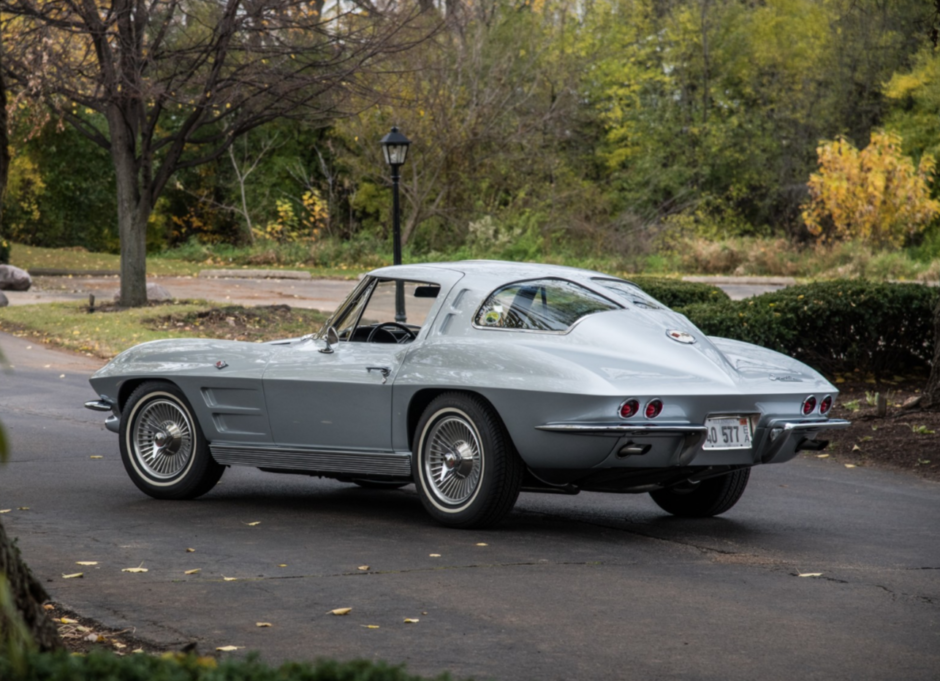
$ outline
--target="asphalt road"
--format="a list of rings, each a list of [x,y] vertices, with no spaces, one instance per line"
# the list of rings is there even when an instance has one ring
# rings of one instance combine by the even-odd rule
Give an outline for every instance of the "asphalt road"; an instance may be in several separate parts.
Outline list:
[[[693,522],[666,517],[647,497],[591,494],[569,497],[524,494],[506,523],[492,531],[456,531],[438,527],[424,514],[412,489],[378,493],[328,481],[234,468],[208,496],[192,502],[156,502],[139,493],[122,470],[116,439],[81,402],[93,397],[86,378],[97,363],[0,335],[0,345],[15,368],[0,376],[0,414],[13,440],[13,461],[0,471],[1,519],[56,600],[110,626],[135,629],[138,636],[173,645],[197,640],[203,651],[229,644],[260,651],[265,660],[363,657],[407,664],[411,672],[497,679],[933,679],[940,678],[940,486],[903,475],[810,458],[756,470],[743,500],[724,517]],[[347,617],[326,614],[339,607],[353,608]],[[79,567],[75,561],[98,561],[98,567]],[[79,571],[84,578],[64,580],[61,575]],[[142,565],[147,573],[121,572]]]

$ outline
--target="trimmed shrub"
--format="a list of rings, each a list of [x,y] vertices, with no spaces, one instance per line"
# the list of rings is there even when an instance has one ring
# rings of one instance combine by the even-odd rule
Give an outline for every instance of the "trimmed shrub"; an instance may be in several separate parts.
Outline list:
[[[678,279],[637,275],[629,276],[625,278],[641,287],[648,294],[668,307],[673,308],[682,307],[698,303],[710,303],[731,301],[729,297],[722,289],[709,284],[685,281]]]
[[[361,660],[343,663],[325,660],[314,663],[286,663],[279,667],[271,667],[261,662],[255,654],[244,660],[229,659],[219,662],[213,658],[169,653],[159,657],[142,654],[120,657],[105,651],[94,651],[85,656],[74,656],[67,653],[42,654],[36,653],[28,654],[24,665],[16,665],[0,656],[0,679],[7,681],[423,681],[423,678],[409,674],[401,667]],[[446,674],[437,679],[450,679]]]
[[[730,338],[756,344],[787,354],[829,375],[856,371],[881,377],[927,372],[933,355],[933,311],[940,296],[940,290],[920,284],[901,284],[838,280],[790,287],[746,300],[682,306],[677,309],[708,335]]]

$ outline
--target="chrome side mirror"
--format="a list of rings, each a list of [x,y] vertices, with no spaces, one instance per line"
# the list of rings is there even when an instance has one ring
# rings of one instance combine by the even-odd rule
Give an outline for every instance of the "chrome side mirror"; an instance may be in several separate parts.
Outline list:
[[[331,326],[327,331],[325,339],[325,347],[320,349],[319,352],[329,354],[335,352],[331,346],[339,342],[339,337],[335,327]]]

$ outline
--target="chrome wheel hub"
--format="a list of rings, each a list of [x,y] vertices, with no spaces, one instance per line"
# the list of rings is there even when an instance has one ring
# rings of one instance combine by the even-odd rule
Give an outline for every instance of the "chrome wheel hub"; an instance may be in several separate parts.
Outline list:
[[[133,453],[135,458],[148,474],[156,478],[166,479],[174,477],[186,468],[193,456],[194,432],[193,427],[187,414],[175,401],[159,399],[148,403],[136,415],[133,428]]]
[[[425,476],[429,483],[432,493],[441,500],[450,504],[460,504],[472,497],[478,488],[482,473],[482,450],[476,430],[463,418],[451,416],[442,419],[433,425],[427,437],[426,454],[424,464]]]

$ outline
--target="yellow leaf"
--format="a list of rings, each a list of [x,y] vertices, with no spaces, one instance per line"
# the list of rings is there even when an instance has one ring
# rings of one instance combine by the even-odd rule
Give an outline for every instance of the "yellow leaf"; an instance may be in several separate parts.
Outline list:
[[[372,629],[377,629],[381,627],[378,625],[359,625],[365,628]]]
[[[188,548],[187,547],[186,552],[189,553],[195,552],[195,549],[193,548]]]
[[[64,579],[83,578],[83,574],[82,572],[78,572],[78,573],[67,574],[63,574],[62,577]]]
[[[144,653],[144,650],[141,648],[139,648],[132,651],[132,654],[140,654]]]
[[[371,567],[367,565],[363,565],[358,567],[358,570],[363,571],[368,571],[370,568]]]
[[[246,525],[251,526],[256,526],[260,524],[260,521],[254,521],[256,522],[245,523]]]
[[[243,648],[243,646],[238,646],[228,645],[226,646],[217,647],[215,651],[226,652],[230,652],[238,650]]]
[[[77,624],[77,621],[66,617],[63,617],[59,620],[64,624]]]
[[[22,511],[26,511],[30,510],[29,507],[22,506],[24,507],[18,507],[17,511],[18,510]]]
[[[0,514],[2,514],[11,512],[12,509],[2,509],[1,511],[0,509]]]
[[[225,577],[223,574],[223,581],[237,581],[238,578],[232,577]]]
[[[418,623],[420,620],[416,618],[405,618],[403,623]]]
[[[441,557],[441,554],[431,553],[433,554],[429,554],[429,558],[430,557],[436,558]]]
[[[817,577],[822,576],[823,573],[799,573],[798,576],[801,577]]]
[[[51,611],[55,609],[55,608],[56,607],[51,604],[45,604],[43,607],[43,609],[47,611]]]
[[[861,451],[861,449],[857,444],[855,445],[854,445],[852,450],[853,452],[857,451]]]
[[[199,573],[202,570],[198,568],[190,570],[184,572],[185,575],[191,575]]]
[[[816,458],[827,458],[831,455],[827,454],[821,454],[816,456],[818,457]]]
[[[489,545],[486,543],[484,543],[480,542],[482,543],[477,543],[476,546],[481,547],[485,547]]]
[[[853,464],[845,464],[845,467],[848,468],[854,468],[857,466]]]
[[[287,566],[287,564],[279,564],[278,567],[281,568],[286,568]]]
[[[93,566],[98,565],[98,561],[77,561],[76,564],[82,566]]]
[[[346,607],[344,608],[340,608],[330,611],[330,614],[337,616],[343,616],[349,614],[353,608]]]
[[[122,649],[126,647],[126,645],[120,642],[111,640],[111,642],[114,647],[118,649]]]
[[[255,627],[262,628],[268,628],[272,627],[272,624],[267,622],[257,622]]]
[[[135,568],[126,568],[122,569],[122,572],[135,573],[144,573],[148,572],[148,569],[142,567],[143,563],[141,565]]]
[[[103,459],[103,456],[99,455],[92,455],[91,454],[90,459]]]

